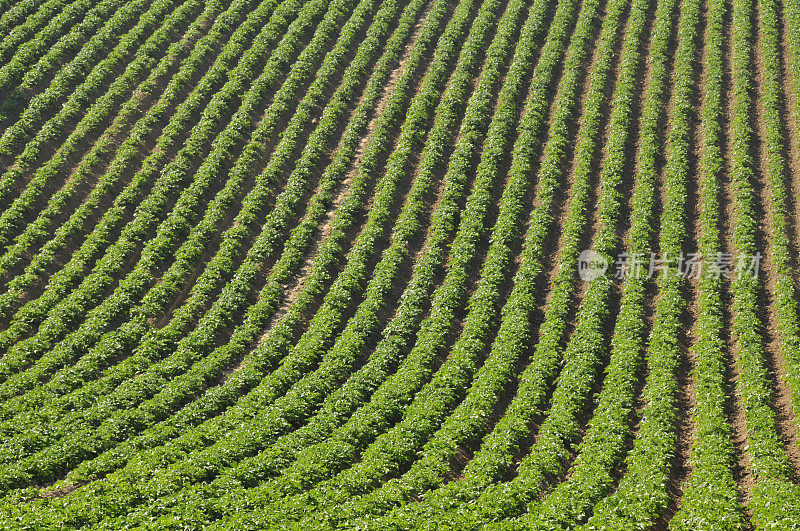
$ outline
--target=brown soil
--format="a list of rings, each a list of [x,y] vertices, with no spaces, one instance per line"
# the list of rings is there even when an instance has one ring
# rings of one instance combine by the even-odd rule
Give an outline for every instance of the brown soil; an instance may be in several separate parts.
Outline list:
[[[55,499],[62,498],[81,487],[87,484],[87,481],[81,481],[79,482],[66,484],[60,487],[53,490],[42,492],[40,493],[40,497],[46,499]]]
[[[795,80],[790,65],[790,56],[787,43],[789,38],[788,29],[782,12],[778,13],[783,39],[778,43],[782,58],[782,73],[783,81],[781,85],[783,89],[782,100],[782,120],[788,144],[786,158],[788,165],[788,183],[790,187],[790,197],[794,199],[800,197],[800,125],[798,121],[800,117],[800,102],[795,87],[799,87],[800,80]],[[795,229],[800,226],[800,205],[797,201],[793,201],[792,218],[791,226]],[[794,257],[799,254],[797,248],[799,244],[796,238],[789,242],[795,247]]]
[[[696,382],[692,375],[692,371],[695,364],[695,357],[690,348],[684,348],[677,369],[676,380],[678,384],[678,391],[676,399],[677,412],[676,429],[676,436],[677,444],[674,462],[667,489],[670,500],[667,509],[661,517],[655,527],[662,526],[666,529],[666,524],[680,508],[684,487],[690,476],[692,469],[690,458],[692,447],[696,438],[697,427],[691,414],[695,406]],[[696,322],[699,313],[697,292],[698,288],[695,280],[687,294],[689,305],[689,313],[685,314],[684,323],[689,331],[692,322]],[[696,338],[696,329],[691,329],[692,338]]]
[[[730,286],[726,284],[722,299],[726,348],[729,355],[725,376],[728,392],[726,396],[726,411],[732,426],[732,441],[735,448],[737,461],[733,467],[733,475],[738,487],[739,501],[745,511],[746,521],[750,521],[752,513],[748,506],[755,481],[752,471],[748,449],[749,441],[743,407],[740,397],[735,392],[739,374],[735,360],[737,353],[737,347],[731,334],[733,317],[731,313],[732,297]],[[731,12],[730,5],[723,29],[724,47],[723,55],[724,89],[723,104],[725,108],[725,144],[723,148],[725,163],[724,175],[730,175],[733,147],[732,118],[735,114],[735,103],[732,80],[733,46]],[[733,241],[733,221],[737,216],[734,201],[734,194],[729,177],[724,182],[722,226],[723,243],[722,252],[733,253],[735,249]]]
[[[676,376],[678,386],[676,398],[676,446],[672,472],[668,479],[667,490],[670,500],[665,512],[659,518],[652,529],[667,529],[668,523],[681,507],[681,500],[685,485],[692,472],[691,451],[696,438],[697,426],[692,415],[696,404],[696,381],[692,374],[696,363],[696,356],[692,346],[696,344],[698,335],[697,322],[700,314],[699,301],[699,280],[691,278],[683,290],[687,305],[686,310],[681,317],[682,331],[679,338],[680,354]],[[687,196],[686,219],[687,237],[683,247],[692,251],[698,249],[701,235],[700,219],[703,206],[700,194],[701,170],[699,166],[703,151],[703,137],[700,131],[701,125],[699,111],[694,114],[690,141],[693,147],[690,160],[691,164],[690,175],[696,177],[687,181]],[[707,15],[707,2],[704,2],[698,26],[698,39],[696,45],[701,57],[695,65],[695,75],[699,81],[693,95],[695,99],[695,109],[700,109],[706,82],[706,73],[703,67],[707,53],[705,36]],[[664,188],[662,183],[661,198],[662,205],[666,200]],[[673,102],[669,103],[669,113],[673,108]],[[674,87],[674,81],[669,85]]]
[[[284,294],[281,304],[258,340],[259,345],[270,332],[275,323],[279,322],[288,312],[294,304],[302,291],[311,272],[314,260],[319,250],[330,235],[334,218],[336,213],[350,192],[351,186],[359,170],[360,164],[376,128],[378,121],[390,99],[394,88],[406,70],[406,66],[414,45],[418,39],[431,8],[433,4],[427,4],[414,28],[399,62],[390,75],[377,106],[367,126],[366,134],[361,138],[352,163],[343,180],[338,186],[333,202],[325,216],[321,221],[319,228],[309,249],[306,253],[298,273],[284,286]],[[352,234],[349,241],[356,235]]]

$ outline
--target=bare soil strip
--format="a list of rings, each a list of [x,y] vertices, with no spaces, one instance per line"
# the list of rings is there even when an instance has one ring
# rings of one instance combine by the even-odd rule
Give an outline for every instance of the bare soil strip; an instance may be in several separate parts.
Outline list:
[[[331,233],[335,214],[350,192],[352,183],[358,171],[362,159],[381,115],[391,97],[394,88],[404,72],[412,50],[419,37],[432,5],[428,3],[422,12],[397,66],[390,75],[380,100],[367,127],[366,133],[361,139],[350,167],[343,180],[338,186],[331,206],[322,220],[311,244],[296,275],[285,285],[282,302],[255,344],[260,344],[270,332],[275,324],[287,314],[304,288],[312,269],[314,259]],[[361,227],[355,227],[346,240],[350,243],[356,236]],[[312,305],[309,315],[316,311],[321,300]],[[240,362],[232,371],[238,370],[242,367]],[[328,287],[336,276],[332,275]]]
[[[732,439],[738,460],[733,467],[734,479],[738,485],[738,498],[745,511],[746,522],[751,520],[752,513],[748,506],[755,480],[751,470],[751,464],[747,449],[749,444],[744,411],[739,398],[735,393],[736,383],[739,378],[739,372],[734,360],[737,352],[735,341],[731,334],[733,317],[731,312],[732,296],[730,284],[726,284],[722,294],[724,330],[724,336],[728,358],[725,377],[728,389],[726,411],[732,425]],[[722,175],[730,175],[733,146],[732,118],[735,111],[735,103],[733,95],[732,70],[733,49],[732,6],[729,1],[723,32],[723,51],[724,93],[722,99],[725,112],[723,156],[725,168]],[[723,186],[723,210],[721,214],[723,241],[721,247],[722,252],[734,253],[732,220],[736,218],[737,213],[734,207],[734,195],[730,179],[725,179]]]
[[[691,452],[696,437],[697,427],[693,414],[696,403],[696,382],[692,374],[697,362],[691,347],[698,341],[697,321],[700,315],[699,298],[700,284],[698,279],[691,278],[684,287],[683,294],[687,302],[687,307],[682,319],[684,332],[679,339],[681,353],[676,375],[678,386],[676,401],[677,413],[676,440],[677,444],[672,473],[669,478],[668,492],[670,496],[670,504],[653,529],[666,529],[668,523],[680,508],[685,485],[692,471]],[[708,1],[702,5],[698,27],[698,46],[701,56],[694,66],[698,81],[693,95],[695,112],[692,118],[691,142],[693,147],[690,160],[690,178],[687,183],[687,201],[685,223],[687,237],[684,247],[689,253],[698,250],[701,234],[700,222],[702,207],[699,163],[703,153],[703,137],[700,130],[701,126],[699,112],[706,83],[706,73],[704,67],[707,53],[706,44],[706,32],[708,13]],[[661,195],[663,203],[666,191],[662,189]]]

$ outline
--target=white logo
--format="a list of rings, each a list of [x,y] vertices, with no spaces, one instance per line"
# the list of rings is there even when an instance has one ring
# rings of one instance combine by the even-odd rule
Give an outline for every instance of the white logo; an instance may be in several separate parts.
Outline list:
[[[604,275],[608,268],[608,262],[602,255],[592,250],[583,250],[579,257],[578,270],[580,278],[586,282],[592,281]]]

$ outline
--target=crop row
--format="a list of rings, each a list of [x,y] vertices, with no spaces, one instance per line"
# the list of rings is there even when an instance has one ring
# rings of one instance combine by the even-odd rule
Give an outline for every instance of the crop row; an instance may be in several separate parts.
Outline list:
[[[138,156],[138,151],[133,147],[143,145],[145,132],[152,132],[165,107],[174,104],[174,99],[181,94],[174,89],[186,83],[186,76],[195,74],[199,60],[213,49],[208,44],[214,42],[219,45],[220,31],[231,30],[230,24],[242,15],[242,2],[231,5],[226,17],[218,18],[224,7],[215,2],[210,2],[201,14],[192,23],[182,38],[172,43],[145,80],[140,83],[113,119],[112,123],[75,168],[69,181],[49,199],[48,203],[6,249],[0,259],[0,279],[10,279],[24,257],[40,250],[39,245],[52,236],[54,222],[69,215],[67,223],[70,241],[79,241],[86,221],[100,216],[99,207],[116,197],[119,174],[108,171],[124,152]],[[91,175],[102,175],[75,211],[70,213],[68,206],[76,197],[75,187],[93,180]],[[154,102],[141,117],[145,97]],[[129,135],[122,146],[118,146],[114,139],[125,134]],[[44,247],[51,249],[56,238],[52,238]],[[164,84],[163,91],[158,90],[160,82]],[[203,32],[212,23],[208,34]],[[8,291],[2,295],[8,297]]]
[[[74,289],[112,243],[125,223],[135,216],[135,210],[154,216],[154,224],[169,203],[156,208],[154,202],[174,199],[177,183],[174,174],[163,174],[161,170],[202,116],[202,110],[225,83],[228,70],[242,57],[248,46],[260,32],[266,50],[278,39],[301,5],[300,1],[285,1],[276,9],[276,2],[263,2],[247,18],[226,42],[213,64],[181,102],[181,95],[191,87],[193,78],[214,51],[212,42],[200,42],[196,51],[182,65],[176,78],[171,80],[160,100],[134,129],[115,155],[90,196],[97,201],[104,191],[133,171],[140,152],[145,150],[145,140],[162,126],[161,132],[151,153],[144,159],[136,172],[77,250],[71,254],[67,263],[46,281],[56,255],[80,232],[92,210],[81,206],[33,258],[22,274],[10,281],[8,290],[0,296],[0,313],[6,318],[10,317],[20,296],[38,284],[46,283],[47,288],[40,297],[27,303],[17,310],[11,323],[0,337],[0,347],[5,350],[36,325],[56,303]],[[224,37],[214,31],[212,39],[219,40]],[[237,4],[237,13],[244,7]],[[91,199],[84,203],[91,207]],[[171,115],[170,109],[177,104]]]
[[[778,2],[771,0],[758,0],[758,14],[759,56],[761,60],[763,80],[760,96],[763,110],[765,160],[763,166],[768,178],[771,193],[772,235],[770,244],[770,257],[777,275],[774,290],[774,304],[784,362],[783,366],[786,382],[792,394],[792,399],[795,409],[800,409],[800,326],[798,322],[797,291],[794,285],[789,241],[791,216],[787,210],[792,202],[787,178],[790,174],[788,163],[784,155],[788,141],[782,130],[782,73],[778,11]]]
[[[647,351],[648,372],[644,390],[645,403],[638,433],[627,461],[628,470],[615,493],[601,503],[585,528],[590,529],[653,525],[664,512],[669,502],[667,487],[675,456],[677,412],[677,369],[681,362],[681,317],[686,310],[683,289],[684,280],[677,274],[674,263],[659,278],[659,297],[656,304],[656,313]],[[690,135],[692,100],[694,81],[693,63],[698,44],[699,3],[686,1],[681,4],[680,40],[675,67],[675,85],[667,167],[665,171],[665,215],[662,222],[660,251],[675,258],[685,245],[685,199],[690,172]],[[720,164],[715,163],[713,156],[720,153],[719,109],[711,102],[719,103],[721,84],[721,48],[715,38],[720,35],[724,3],[711,3],[706,32],[703,107],[703,155],[698,167],[703,177],[701,184],[700,249],[703,254],[718,251],[719,226],[718,197]],[[695,362],[696,398],[695,421],[705,423],[698,436],[728,425],[709,424],[709,410],[722,405],[712,379],[717,374],[708,367],[719,367],[722,347],[720,305],[713,302],[718,293],[707,288],[719,279],[707,273],[700,281],[700,315],[697,326],[698,339],[693,348]],[[723,522],[733,513],[724,507],[725,503],[736,502],[734,485],[728,485],[729,490],[718,494],[718,521]],[[682,513],[690,512],[691,497],[686,491]],[[718,468],[717,472],[723,478],[731,479]],[[724,453],[725,447],[720,445],[717,450]],[[672,525],[681,520],[677,515]]]
[[[442,156],[442,145],[437,145],[435,138],[444,143],[455,134],[454,125],[460,114],[457,107],[464,104],[461,95],[477,69],[497,8],[490,3],[484,3],[462,50],[459,65],[444,93],[427,144],[433,148],[423,152],[418,172],[394,231],[390,245],[384,252],[365,290],[366,297],[334,344],[332,331],[339,327],[348,301],[360,287],[364,259],[375,245],[381,220],[389,214],[389,198],[396,194],[397,183],[407,170],[407,161],[415,144],[422,141],[420,131],[433,108],[431,104],[437,100],[436,91],[441,91],[448,67],[456,58],[459,34],[464,35],[468,11],[462,7],[440,41],[435,60],[409,111],[409,117],[403,126],[397,147],[387,162],[386,171],[366,225],[353,246],[342,274],[338,277],[306,332],[282,361],[280,368],[259,384],[260,399],[271,405],[250,422],[239,427],[214,446],[193,454],[183,463],[156,477],[148,488],[160,492],[186,483],[186,477],[196,477],[198,463],[205,463],[203,477],[213,474],[217,456],[228,455],[226,462],[246,457],[282,432],[286,423],[296,424],[315,407],[313,400],[323,400],[328,391],[336,387],[339,376],[354,360],[368,336],[362,334],[379,324],[375,316],[395,279],[411,238],[422,228],[423,202],[426,195],[432,193],[433,175],[429,169],[438,165],[437,158]],[[308,357],[323,355],[317,369],[303,376]],[[273,356],[274,346],[264,350]]]
[[[747,427],[750,467],[755,480],[750,505],[755,523],[767,527],[786,525],[796,521],[800,512],[800,488],[791,482],[793,471],[778,431],[775,412],[772,408],[772,386],[767,372],[763,325],[759,311],[760,277],[749,274],[737,275],[732,284],[733,334],[737,348],[735,360],[739,375],[736,386],[741,402]],[[754,111],[753,89],[755,21],[761,20],[760,29],[766,32],[765,40],[777,41],[777,24],[769,24],[769,4],[762,3],[762,17],[756,19],[753,0],[735,0],[733,4],[733,121],[732,125],[731,182],[736,210],[733,228],[733,245],[737,255],[756,256],[757,215],[755,209],[755,174],[757,169],[752,148],[754,137],[752,118]],[[771,210],[774,228],[767,255],[775,265],[779,276],[777,303],[780,336],[787,350],[796,345],[796,318],[786,314],[793,311],[792,303],[787,306],[785,297],[792,297],[793,287],[787,271],[788,263],[785,235],[786,201],[782,170],[775,165],[780,163],[781,131],[769,131],[765,139],[768,155],[765,164],[772,202],[766,208]],[[777,87],[770,83],[776,73],[768,71],[764,99],[765,117],[777,117]],[[768,68],[777,68],[776,57],[764,64]],[[779,127],[780,122],[776,120],[769,127]]]
[[[789,56],[788,66],[791,71],[792,84],[790,88],[793,92],[795,96],[795,105],[789,110],[793,115],[796,122],[800,121],[800,78],[800,6],[792,2],[786,1],[781,2],[782,12],[782,21],[785,26],[787,41],[782,43],[784,48],[786,48]]]
[[[546,486],[546,475],[559,474],[568,455],[568,447],[582,433],[577,415],[586,406],[606,342],[603,323],[608,317],[612,277],[602,276],[591,281],[577,314],[577,324],[563,351],[563,368],[555,383],[555,388],[535,442],[526,456],[522,457],[516,468],[516,475],[511,481],[494,484],[478,497],[471,528],[485,525],[492,521],[511,518],[523,514]],[[592,247],[608,260],[618,245],[616,231],[621,205],[620,191],[626,163],[626,146],[632,130],[634,100],[637,90],[636,74],[643,54],[648,4],[634,2],[630,7],[612,102],[605,155],[600,173],[597,214],[598,221]],[[578,153],[577,172],[590,171],[591,162],[597,153],[596,140],[592,149]],[[623,11],[612,2],[606,14],[607,27],[622,27]],[[601,47],[617,40],[601,34]],[[603,71],[596,63],[591,72]],[[575,269],[570,267],[573,277]]]
[[[481,392],[499,376],[512,370],[508,365],[520,351],[524,351],[527,334],[513,334],[523,322],[528,322],[535,305],[533,299],[536,280],[540,272],[544,241],[553,219],[552,208],[554,194],[563,176],[570,120],[575,109],[582,61],[586,59],[594,27],[593,20],[599,8],[599,3],[584,2],[567,52],[564,73],[555,102],[553,114],[556,118],[552,124],[541,169],[535,209],[532,213],[521,264],[509,302],[512,306],[504,309],[500,332],[492,347],[491,354],[456,419],[474,411],[472,406],[481,404]],[[513,429],[514,425],[535,414],[534,400],[523,405],[519,393],[492,432],[484,438],[481,448],[462,472],[463,479],[433,491],[422,505],[408,507],[390,514],[392,524],[408,522],[409,527],[457,522],[461,525],[474,525],[477,520],[473,514],[462,518],[456,508],[440,516],[441,511],[453,508],[461,500],[476,497],[494,480],[502,476],[511,464],[508,456],[513,452],[523,433]],[[514,152],[516,156],[512,165],[512,174],[525,175],[532,167],[532,152],[526,149],[540,135],[546,110],[541,108],[531,113],[538,105],[538,97],[533,92],[523,125],[523,132],[518,139]],[[534,76],[533,87],[547,87],[553,72],[543,67],[551,60],[558,61],[558,46],[565,46],[569,17],[551,25],[551,56],[543,54]],[[429,448],[436,449],[436,439],[447,437],[449,429],[462,427],[465,438],[461,442],[469,442],[470,430],[479,430],[473,437],[480,434],[480,425],[469,422],[462,425],[448,423]],[[604,23],[603,37],[609,42],[598,54],[611,56],[611,42],[618,26],[612,23]],[[604,80],[601,68],[593,77],[595,100],[599,100]],[[573,213],[569,231],[579,234],[578,221]],[[585,208],[576,193],[577,201],[573,206],[579,210]],[[582,127],[582,134],[592,137],[590,126]],[[538,116],[538,122],[528,120],[528,116]],[[530,398],[523,387],[521,397]],[[536,385],[547,385],[542,380],[536,379]],[[584,141],[583,150],[590,146]],[[616,8],[622,9],[622,2]]]
[[[637,380],[645,344],[647,281],[645,275],[629,274],[624,279],[621,300],[611,341],[610,357],[593,415],[588,424],[585,435],[576,449],[577,454],[567,478],[540,502],[529,507],[527,515],[519,522],[529,528],[557,527],[567,529],[585,522],[593,506],[607,494],[614,484],[614,472],[623,466],[622,461],[632,436],[631,429]],[[660,129],[665,113],[670,47],[675,29],[677,2],[657,2],[649,50],[650,76],[644,92],[644,104],[639,121],[639,141],[635,171],[637,183],[631,198],[631,225],[627,236],[626,251],[629,256],[650,256],[653,249],[654,228],[657,214],[655,208],[659,179],[658,161],[662,139]],[[665,201],[668,211],[662,215],[662,242],[678,223],[673,218],[681,216],[682,189],[671,182],[667,187],[673,195]],[[651,7],[649,3],[632,5],[629,25],[643,24]],[[620,508],[640,517],[645,517],[640,507]],[[665,249],[662,243],[662,254],[677,255],[674,248]],[[673,113],[680,117],[685,110],[675,107]],[[615,528],[608,522],[603,522],[604,528]],[[686,59],[686,54],[679,51],[678,57]],[[628,527],[618,521],[617,527]]]
[[[133,58],[145,39],[162,24],[170,22],[169,14],[176,7],[185,3],[167,0],[151,4],[148,10],[144,2],[130,2],[123,5],[99,31],[93,35],[76,56],[55,75],[45,90],[25,101],[27,105],[14,122],[5,129],[0,137],[0,158],[10,164],[0,178],[0,204],[5,207],[14,202],[19,203],[19,190],[24,177],[34,170],[41,157],[44,146],[49,143],[58,145],[64,134],[68,123],[82,115],[115,73],[115,69]],[[201,2],[187,2],[197,9]],[[181,23],[185,19],[179,15],[174,22]],[[33,206],[25,202],[25,207]]]
[[[57,192],[56,200],[62,203],[67,202],[79,193],[81,182],[88,177],[80,172],[70,172],[69,162],[80,155],[80,145],[93,139],[94,134],[118,114],[120,104],[123,98],[136,95],[131,90],[156,66],[176,34],[182,33],[186,28],[186,24],[193,16],[199,16],[200,2],[187,2],[164,19],[165,23],[155,31],[145,25],[142,29],[150,34],[146,41],[136,51],[135,60],[128,64],[123,73],[114,80],[102,96],[96,95],[97,99],[86,111],[84,116],[47,162],[35,171],[29,168],[24,173],[32,173],[27,180],[25,188],[0,216],[0,247],[6,247],[37,206],[49,189],[64,182],[64,177],[68,174],[66,181]],[[77,90],[61,111],[72,108],[85,107],[85,102]],[[108,63],[99,65],[100,70],[122,63],[121,56],[113,52],[107,58]],[[26,150],[32,147],[36,151],[40,150],[38,140],[28,144]],[[49,136],[41,142],[53,141]],[[50,129],[50,125],[45,125],[43,131]],[[57,130],[58,124],[51,126]]]
[[[298,38],[308,31],[323,7],[316,4],[307,4],[284,37],[251,87],[246,94],[242,94],[246,86],[255,76],[255,67],[262,64],[260,56],[274,41],[283,20],[273,27],[267,25],[235,70],[229,73],[229,81],[214,96],[178,154],[161,172],[167,176],[157,193],[151,193],[147,200],[138,206],[134,220],[126,225],[117,241],[108,249],[89,275],[84,278],[79,286],[51,308],[49,304],[35,309],[44,319],[35,335],[14,345],[0,361],[0,369],[6,374],[17,371],[0,386],[0,395],[7,399],[34,384],[31,378],[38,372],[50,372],[66,361],[64,354],[76,355],[76,340],[80,340],[82,350],[94,343],[87,343],[86,333],[91,333],[97,340],[113,316],[129,309],[153,280],[155,268],[168,257],[189,230],[192,219],[205,209],[205,202],[214,183],[213,166],[220,167],[228,155],[230,144],[243,134],[242,126],[253,119],[254,111],[268,94],[270,86],[279,80]],[[194,158],[215,138],[221,120],[227,117],[239,98],[242,103],[226,128],[228,142],[216,142],[211,152],[217,156],[206,158],[202,164],[205,171],[199,172]],[[18,318],[2,334],[10,343],[31,325],[29,314],[23,323]],[[180,194],[171,212],[161,222],[159,214],[180,189]],[[135,258],[138,247],[145,244],[134,270],[124,275],[127,263]],[[72,330],[72,324],[89,311],[78,330]],[[143,242],[155,225],[159,226],[155,238]],[[107,296],[106,291],[115,286],[114,297]],[[32,362],[34,370],[19,371]],[[192,169],[196,172],[190,180],[188,174]]]
[[[354,12],[353,22],[345,26],[340,40],[323,65],[325,74],[319,75],[293,117],[267,169],[257,177],[255,186],[242,201],[242,207],[232,226],[223,234],[218,252],[206,265],[184,304],[173,314],[168,324],[141,337],[123,338],[136,344],[134,355],[125,360],[126,371],[139,373],[134,379],[126,381],[109,396],[99,400],[97,406],[59,420],[63,433],[75,431],[76,423],[85,422],[94,427],[101,422],[119,428],[122,421],[129,426],[147,425],[167,415],[195,391],[197,386],[216,378],[214,370],[202,375],[195,369],[190,377],[180,373],[215,346],[213,338],[222,332],[239,305],[246,303],[247,297],[228,288],[205,316],[201,313],[223,284],[233,276],[249,230],[264,209],[270,187],[285,164],[286,153],[293,149],[300,129],[309,121],[308,111],[316,106],[345,51],[369,10],[369,4]],[[297,204],[302,196],[302,188],[296,185],[286,187],[263,227],[260,235],[236,275],[236,287],[249,290],[249,282],[267,259],[275,253],[279,234],[293,212],[292,206]],[[260,127],[270,122],[266,120],[259,125],[254,138],[231,170],[235,182],[241,182],[258,159],[260,146],[259,139],[266,131]],[[333,109],[341,115],[361,76],[352,76],[334,97]],[[380,13],[377,23],[383,32],[395,14],[391,3]],[[355,59],[351,70],[364,69],[369,63],[369,55]],[[330,134],[337,115],[323,121],[325,134]],[[314,146],[319,151],[329,139],[317,134]],[[201,324],[183,337],[186,329],[199,318]],[[140,415],[135,419],[127,409],[139,407]],[[163,393],[158,390],[166,385],[165,377],[173,380]],[[168,352],[169,356],[156,363],[151,363]],[[92,368],[91,363],[84,363],[83,369]]]
[[[6,100],[9,95],[9,91],[14,88],[13,81],[25,73],[25,69],[36,57],[46,53],[51,47],[56,48],[67,29],[84,15],[84,20],[76,26],[94,30],[92,25],[102,21],[102,18],[92,20],[95,13],[103,13],[109,4],[115,7],[115,3],[98,3],[92,0],[73,2],[66,2],[62,0],[50,0],[34,13],[25,14],[24,7],[35,7],[35,2],[20,2],[18,6],[24,9],[11,9],[4,13],[0,25],[2,36],[0,43],[0,58],[3,62],[0,72],[0,92]],[[74,25],[70,32],[79,35]],[[8,27],[15,22],[19,23],[14,28]],[[85,35],[91,35],[95,31],[89,31]],[[88,18],[89,24],[84,25]]]
[[[204,217],[175,252],[175,260],[162,275],[159,282],[142,299],[140,304],[132,310],[129,323],[123,322],[121,330],[111,334],[114,342],[108,342],[95,331],[101,358],[120,344],[135,345],[141,339],[142,327],[151,317],[159,315],[181,288],[208,244],[220,221],[225,219],[227,210],[237,199],[238,190],[248,176],[248,171],[257,159],[257,149],[243,152],[234,165],[222,190],[208,206]],[[302,68],[294,68],[256,129],[254,147],[260,138],[268,137],[304,78],[310,75],[313,63],[305,58],[313,54],[319,56],[319,50],[331,37],[337,24],[337,17],[344,17],[345,5],[340,10],[331,10],[318,28],[314,37],[298,61]],[[161,378],[175,378],[185,366],[204,353],[199,347],[206,343],[189,336],[183,342],[196,348],[179,348],[179,355],[159,365],[152,366],[135,381],[130,383],[126,401],[117,395],[114,402],[120,409],[149,397],[160,387]],[[215,140],[215,147],[199,168],[197,183],[210,182],[221,169],[224,157],[243,132],[229,127]],[[214,292],[213,284],[223,280],[229,275],[217,265],[232,267],[232,258],[240,247],[242,234],[237,235],[235,231],[222,241],[226,244],[209,277],[201,276],[203,282],[197,291]],[[52,459],[33,458],[39,468],[50,462],[56,468],[75,459],[74,451],[86,452],[86,440],[72,422],[68,431],[74,442],[84,441],[80,444],[61,442]],[[244,199],[242,215],[239,221],[242,225],[264,208],[263,202],[274,175],[267,174]],[[113,425],[116,431],[113,435],[100,428],[95,434],[99,441],[106,440],[106,444],[133,428],[140,421],[130,416],[123,422],[120,414],[106,421],[106,426]],[[132,276],[157,267],[160,249],[155,248],[150,255],[147,248]],[[91,415],[96,425],[111,413],[101,401],[95,411],[103,413]],[[349,47],[348,39],[342,38],[339,53],[333,55],[333,66]],[[324,87],[336,70],[328,67],[328,73],[320,84]],[[299,124],[303,123],[302,114],[298,113],[293,120]],[[363,15],[357,11],[356,20],[363,24]],[[116,293],[104,301],[103,305],[120,295]],[[356,26],[344,35],[350,35],[360,27]],[[322,92],[318,88],[314,95],[319,98]],[[197,335],[207,338],[203,329]],[[104,444],[100,443],[94,451],[104,448]],[[296,133],[286,137],[292,139],[296,137]],[[167,414],[168,408],[158,414]]]
[[[392,100],[379,121],[379,126],[376,130],[377,138],[374,137],[362,162],[362,172],[354,184],[355,190],[338,212],[329,244],[317,258],[314,266],[322,266],[315,270],[317,276],[314,282],[309,283],[318,285],[307,292],[313,296],[314,291],[319,292],[322,283],[327,276],[324,269],[336,260],[333,255],[339,253],[342,245],[335,240],[341,240],[343,233],[347,232],[347,226],[355,222],[355,214],[361,207],[365,192],[370,188],[369,182],[375,170],[366,173],[366,168],[374,168],[384,151],[389,147],[390,139],[389,134],[394,123],[402,116],[403,102],[406,96],[413,87],[413,80],[416,76],[432,40],[438,33],[438,27],[446,11],[446,6],[441,4],[434,17],[429,17],[430,26],[425,33],[426,37],[419,47],[417,55],[409,65],[409,69],[402,84],[403,90],[393,93]],[[253,371],[257,371],[259,367],[257,363],[248,363],[243,370],[238,372],[226,381],[223,390],[237,392],[237,385],[242,384],[245,377],[257,382],[259,377],[254,379]],[[380,77],[377,82],[371,85],[369,101],[374,105],[380,92]],[[219,406],[213,401],[226,398],[224,394],[218,393],[199,406]],[[192,411],[177,420],[181,422],[191,422],[193,415],[198,413],[198,407],[194,407]],[[410,15],[405,22],[405,29],[406,35],[415,16],[414,10],[410,10]],[[392,60],[382,63],[382,76],[384,80],[388,73],[388,67],[392,64]],[[404,37],[394,40],[394,53],[395,59]],[[358,135],[350,137],[350,155],[352,156],[354,146]],[[251,358],[257,359],[271,353],[265,352],[256,352]],[[460,22],[462,26],[466,22],[469,12],[462,13]],[[335,164],[337,171],[344,170],[347,164]],[[362,114],[360,120],[362,130],[365,125],[366,116]],[[252,308],[263,311],[270,309],[261,305],[257,305]],[[233,343],[233,347],[243,348],[247,345]],[[177,443],[185,443],[192,439],[185,437]],[[422,4],[417,2],[414,8],[418,11]],[[238,411],[239,415],[246,412],[242,406]],[[275,286],[267,284],[269,288],[274,291]],[[196,406],[200,401],[196,401],[191,406]],[[245,333],[251,333],[251,330],[244,330]],[[207,431],[210,426],[203,426]],[[255,394],[250,398],[258,398]],[[234,420],[234,425],[239,423]],[[232,398],[236,398],[235,393]]]

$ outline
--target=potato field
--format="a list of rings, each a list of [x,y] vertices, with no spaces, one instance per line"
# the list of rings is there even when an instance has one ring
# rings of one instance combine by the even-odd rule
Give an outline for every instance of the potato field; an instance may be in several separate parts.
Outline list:
[[[800,530],[800,0],[0,0],[0,530],[120,529],[595,530]]]

